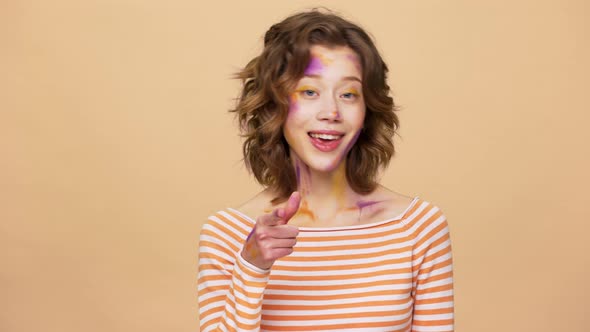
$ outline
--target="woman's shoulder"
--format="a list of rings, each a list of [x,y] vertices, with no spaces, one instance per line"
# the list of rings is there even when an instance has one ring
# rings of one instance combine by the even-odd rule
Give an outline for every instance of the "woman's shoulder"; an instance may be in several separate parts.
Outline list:
[[[404,216],[411,207],[416,202],[417,198],[391,190],[381,185],[379,185],[373,192],[363,197],[361,201],[357,204],[363,212],[365,216],[365,223],[369,223],[384,220],[388,220]]]
[[[275,207],[271,202],[275,196],[272,193],[269,189],[265,189],[252,197],[248,199],[243,203],[238,206],[233,210],[237,210],[241,214],[246,216],[254,221],[259,216],[272,211]]]
[[[239,234],[245,231],[249,231],[255,222],[256,217],[260,215],[259,211],[263,211],[268,203],[267,196],[264,191],[252,197],[240,205],[228,207],[218,210],[209,216],[207,220],[203,225],[203,229],[214,229],[217,231],[238,230]]]

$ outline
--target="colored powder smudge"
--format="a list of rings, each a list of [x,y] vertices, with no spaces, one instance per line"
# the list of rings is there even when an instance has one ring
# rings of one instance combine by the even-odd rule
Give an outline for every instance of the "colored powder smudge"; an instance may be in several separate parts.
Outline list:
[[[352,147],[357,141],[360,135],[361,131],[362,130],[358,130],[353,137],[353,138],[348,144],[346,147],[346,149],[344,150],[346,154],[350,151]]]
[[[316,75],[320,74],[324,67],[324,65],[319,57],[315,56],[313,56],[304,72],[305,75]]]
[[[363,209],[363,208],[376,204],[381,202],[379,201],[358,201],[356,204],[359,209]]]
[[[365,208],[379,203],[382,201],[361,201],[363,200],[359,201],[356,204],[359,210],[359,214],[358,218],[359,222],[361,221],[363,208]]]
[[[290,94],[289,103],[289,114],[298,110],[299,108],[298,102],[299,100],[299,96],[297,92]]]
[[[257,248],[253,245],[254,241],[248,241],[251,237],[255,231],[256,227],[254,226],[249,234],[246,239],[246,244],[243,250],[249,253],[253,259],[255,259],[259,256],[259,252]]]
[[[351,149],[357,141],[360,135],[361,131],[362,130],[358,130],[353,137],[344,150],[342,155],[338,161],[338,164],[340,164],[350,151]]]
[[[358,57],[356,54],[347,54],[347,59],[349,59],[354,65],[359,72],[362,72],[362,67]]]
[[[309,209],[307,201],[303,201],[300,206],[296,214],[296,216],[299,215],[305,215],[309,217],[312,221],[315,221],[316,219],[315,214]]]

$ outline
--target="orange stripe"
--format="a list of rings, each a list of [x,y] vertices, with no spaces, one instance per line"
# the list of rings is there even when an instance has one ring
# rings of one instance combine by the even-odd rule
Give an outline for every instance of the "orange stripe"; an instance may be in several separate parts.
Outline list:
[[[230,265],[234,263],[218,256],[214,254],[210,253],[200,253],[199,255],[199,259],[210,259],[217,262],[224,264],[228,264]],[[217,265],[208,264],[206,265],[211,265],[215,267],[220,267]],[[202,268],[199,269],[202,270]]]
[[[220,304],[224,304],[226,296],[224,295],[225,294],[213,297],[212,297],[206,300],[199,300],[199,307],[202,308],[212,303],[216,303],[217,301],[217,306],[220,306]]]
[[[415,301],[415,305],[433,304],[440,303],[451,302],[454,300],[453,296],[443,296],[445,297],[433,298],[417,300]]]
[[[440,326],[449,325],[453,324],[453,319],[448,319],[444,320],[425,320],[423,321],[419,320],[415,320],[413,321],[413,325],[420,326]]]
[[[453,313],[453,308],[439,308],[435,309],[429,309],[419,310],[415,310],[414,313],[418,315],[431,315],[446,314]]]
[[[423,245],[424,243],[429,241],[438,234],[444,230],[448,226],[444,223],[441,223],[433,229],[422,238],[418,241],[416,242],[415,247],[416,248],[417,248]],[[449,239],[449,235],[448,232],[445,234],[441,235],[439,239],[437,239],[432,243],[437,243],[439,244]],[[431,244],[424,249],[414,254],[418,256],[423,255],[424,251],[428,248],[436,246],[433,244]]]
[[[419,290],[419,293],[422,294],[426,294],[452,290],[453,288],[452,282],[448,284],[434,287],[426,288]]]
[[[216,229],[221,233],[227,236],[232,238],[236,241],[240,243],[243,242],[248,233],[244,234],[244,237],[240,237],[226,227],[222,224],[218,222],[213,222],[206,224],[211,227]],[[244,231],[240,229],[235,229],[243,234]],[[220,216],[220,219],[224,219],[224,218]]]
[[[248,219],[244,218],[240,215],[230,210],[225,210],[226,214],[227,213],[239,221],[248,228],[251,228],[256,223]],[[244,233],[247,235],[248,232]]]
[[[201,242],[201,246],[210,248],[215,249],[224,253],[231,257],[235,257],[235,251],[231,251],[231,250],[220,245],[215,243],[203,240]]]
[[[203,235],[205,235],[216,238],[217,239],[228,245],[229,248],[230,246],[230,249],[236,252],[239,251],[239,248],[238,248],[233,244],[225,238],[223,237],[219,234],[208,229],[203,229],[201,233]],[[200,241],[199,245],[201,245],[201,242],[203,241]]]
[[[256,271],[254,271],[247,267],[238,259],[237,258],[236,262],[242,272],[246,274],[252,278],[259,279],[265,278],[270,274],[270,270],[266,272],[260,273]]]
[[[264,294],[264,299],[271,300],[298,301],[324,301],[328,300],[349,299],[354,298],[352,299],[360,298],[358,293],[343,293],[345,294],[324,295],[318,296],[298,294],[294,295],[276,294]],[[381,296],[409,295],[410,291],[408,289],[402,290],[393,290],[389,290],[377,291],[371,291],[363,292],[360,294],[364,297]]]

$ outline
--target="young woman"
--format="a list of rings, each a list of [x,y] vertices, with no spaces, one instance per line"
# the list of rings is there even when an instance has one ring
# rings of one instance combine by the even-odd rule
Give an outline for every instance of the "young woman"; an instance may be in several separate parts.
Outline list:
[[[246,165],[256,178],[266,189],[240,207],[221,211],[210,217],[202,229],[200,238],[198,290],[201,331],[453,331],[453,285],[451,247],[446,219],[437,207],[417,197],[412,198],[384,188],[376,180],[379,170],[387,165],[394,152],[392,139],[399,122],[386,80],[387,68],[369,36],[358,26],[334,14],[313,10],[294,15],[271,27],[264,37],[264,51],[249,63],[238,76],[245,82],[236,110],[245,138],[243,149]]]

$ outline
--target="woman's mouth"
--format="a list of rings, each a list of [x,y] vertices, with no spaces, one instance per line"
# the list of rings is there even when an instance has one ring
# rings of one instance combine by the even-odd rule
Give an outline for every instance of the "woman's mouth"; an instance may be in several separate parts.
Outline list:
[[[333,131],[319,131],[315,132],[309,132],[308,135],[310,138],[312,145],[319,150],[323,152],[329,152],[334,150],[338,148],[342,141],[344,134],[339,132]]]

